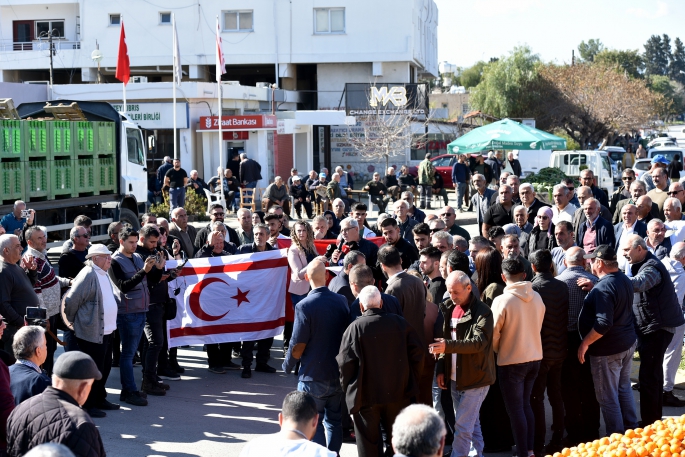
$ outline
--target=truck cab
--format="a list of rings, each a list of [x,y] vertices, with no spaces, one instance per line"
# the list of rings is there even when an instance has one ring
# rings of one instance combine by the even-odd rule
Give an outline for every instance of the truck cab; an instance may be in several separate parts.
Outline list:
[[[595,176],[595,184],[610,196],[614,191],[614,180],[608,154],[606,151],[594,151],[587,150],[583,151],[556,151],[551,154],[549,162],[549,166],[558,168],[568,176],[574,178],[579,178],[581,171],[585,169],[591,169]]]

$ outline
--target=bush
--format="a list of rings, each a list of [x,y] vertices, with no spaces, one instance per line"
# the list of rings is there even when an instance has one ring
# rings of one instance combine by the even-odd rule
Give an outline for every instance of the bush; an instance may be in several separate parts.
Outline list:
[[[201,221],[210,219],[206,214],[207,208],[207,202],[206,198],[200,196],[193,191],[187,192],[186,193],[184,209],[185,209],[189,217],[194,215],[194,219]],[[152,205],[150,208],[150,213],[156,215],[157,217],[170,218],[170,208],[168,196],[168,193],[163,193],[164,199],[163,203]]]

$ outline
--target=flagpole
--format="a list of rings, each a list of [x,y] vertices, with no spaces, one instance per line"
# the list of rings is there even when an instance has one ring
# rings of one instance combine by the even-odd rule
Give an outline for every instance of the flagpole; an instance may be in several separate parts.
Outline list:
[[[180,56],[176,56],[176,52],[178,44],[177,41],[175,19],[175,14],[172,12],[172,25],[173,29],[172,36],[172,46],[173,64],[172,92],[173,102],[173,153],[174,159],[180,159],[177,150],[177,120],[176,105],[177,101],[176,97],[177,71],[177,66],[180,66],[180,62],[177,61]]]
[[[223,145],[222,122],[222,105],[221,82],[221,76],[224,71],[219,71],[219,67],[221,64],[222,49],[219,48],[220,36],[219,15],[216,16],[217,34],[217,74],[218,104],[219,145],[219,156],[221,169],[223,170]],[[224,196],[223,176],[219,176],[221,195],[222,199]],[[229,202],[226,202],[226,210],[227,212]]]
[[[122,82],[123,90],[123,108],[122,113],[125,115],[127,111],[126,89],[126,85],[128,81],[124,81]],[[120,16],[120,21],[123,28],[124,21],[123,20],[123,15]]]

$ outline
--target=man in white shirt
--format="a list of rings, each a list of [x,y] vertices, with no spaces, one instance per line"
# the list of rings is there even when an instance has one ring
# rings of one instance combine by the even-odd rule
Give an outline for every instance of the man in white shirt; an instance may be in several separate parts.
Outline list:
[[[355,203],[351,206],[351,215],[358,222],[360,229],[360,236],[363,238],[373,238],[377,236],[370,228],[366,226],[367,209],[367,205],[359,202]]]
[[[566,185],[560,184],[554,186],[553,191],[553,196],[555,204],[552,206],[553,216],[552,221],[555,225],[560,221],[564,220],[572,223],[575,212],[578,208],[569,202],[569,191]]]
[[[279,433],[258,437],[247,443],[240,453],[240,457],[262,457],[266,456],[275,457],[295,456],[314,457],[336,457],[335,453],[320,445],[310,441],[316,432],[318,421],[318,416],[316,403],[313,397],[305,392],[294,391],[287,394],[283,402],[282,411],[278,416],[281,429]]]
[[[676,375],[681,358],[682,346],[683,337],[685,333],[685,324],[675,327],[672,339],[665,352],[663,364],[664,379],[663,390],[663,404],[669,406],[675,406],[680,407],[685,406],[685,401],[675,396],[673,390]],[[664,258],[661,262],[665,265],[675,289],[677,299],[682,308],[685,295],[685,270],[682,265],[685,265],[685,243],[677,242],[671,249],[669,257]]]
[[[670,197],[665,200],[663,207],[665,218],[665,224],[668,231],[666,235],[669,236],[672,246],[681,241],[685,241],[685,221],[682,216],[682,206],[680,200],[675,197]]]

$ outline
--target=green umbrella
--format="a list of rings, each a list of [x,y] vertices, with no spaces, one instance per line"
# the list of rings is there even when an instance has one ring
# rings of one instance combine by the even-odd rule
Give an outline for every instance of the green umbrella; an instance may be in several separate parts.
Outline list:
[[[530,127],[509,119],[499,121],[477,128],[457,139],[448,145],[447,149],[449,154],[468,154],[491,150],[566,150],[566,140],[541,130]]]

